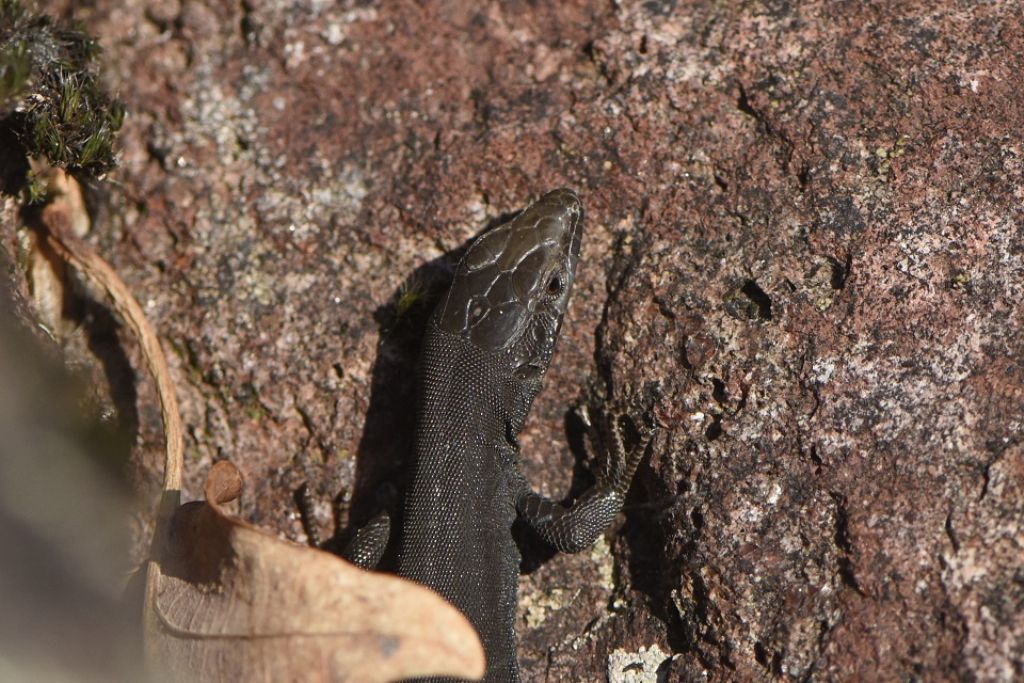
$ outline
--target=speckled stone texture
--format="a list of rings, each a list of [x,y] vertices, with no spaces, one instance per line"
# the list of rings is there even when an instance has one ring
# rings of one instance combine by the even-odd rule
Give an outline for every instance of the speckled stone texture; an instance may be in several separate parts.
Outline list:
[[[354,491],[356,517],[370,513],[384,481],[401,479],[409,454],[415,348],[427,305],[449,270],[444,255],[550,187],[577,188],[589,215],[575,296],[547,384],[522,439],[527,472],[538,488],[558,498],[585,485],[566,437],[567,412],[590,379],[606,379],[615,394],[660,381],[662,429],[632,491],[623,521],[593,552],[555,557],[533,547],[521,585],[520,656],[526,680],[604,680],[613,651],[677,653],[661,667],[666,680],[1010,680],[1024,676],[1024,319],[1024,10],[1019,2],[799,2],[477,3],[97,0],[76,13],[104,44],[109,81],[131,111],[121,141],[122,166],[96,195],[95,241],[127,280],[166,342],[188,429],[188,494],[194,496],[211,461],[231,456],[248,478],[243,512],[250,520],[299,540],[291,494],[306,479],[322,499],[321,522],[328,524],[330,496]],[[138,471],[156,476],[160,427],[150,392],[140,391]]]

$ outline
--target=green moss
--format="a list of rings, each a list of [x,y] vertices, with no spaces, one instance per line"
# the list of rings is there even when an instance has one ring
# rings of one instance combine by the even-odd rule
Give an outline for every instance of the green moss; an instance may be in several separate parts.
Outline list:
[[[29,204],[39,203],[45,200],[47,191],[47,185],[46,181],[38,176],[30,169],[26,175],[25,193]]]
[[[400,319],[408,313],[415,305],[421,301],[425,293],[420,283],[413,281],[403,284],[396,302],[394,306],[396,319]]]
[[[414,276],[402,284],[397,292],[392,298],[390,305],[380,312],[377,320],[381,327],[381,332],[386,336],[391,336],[399,333],[404,330],[417,329],[429,313],[435,298],[426,284],[420,277]]]
[[[8,45],[0,55],[0,103],[13,102],[17,97],[27,86],[31,69],[31,61],[27,52],[27,44],[21,40],[17,40]]]
[[[56,21],[44,14],[31,11],[19,0],[0,0],[0,136],[12,137],[21,145],[20,159],[3,162],[11,164],[23,162],[24,157],[44,157],[53,165],[92,175],[99,175],[111,169],[116,163],[112,144],[125,116],[123,106],[107,94],[100,85],[95,62],[100,52],[100,46],[76,24]]]

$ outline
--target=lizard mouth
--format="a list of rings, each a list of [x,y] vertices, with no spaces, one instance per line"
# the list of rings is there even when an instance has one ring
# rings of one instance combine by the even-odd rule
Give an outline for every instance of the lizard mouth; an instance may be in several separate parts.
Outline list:
[[[517,380],[526,381],[540,379],[546,372],[546,367],[536,363],[527,363],[519,366],[513,371],[513,375]]]

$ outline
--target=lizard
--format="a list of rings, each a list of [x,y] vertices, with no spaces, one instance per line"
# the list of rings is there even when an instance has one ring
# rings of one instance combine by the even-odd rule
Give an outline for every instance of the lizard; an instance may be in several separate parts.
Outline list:
[[[397,560],[397,574],[432,588],[463,612],[479,633],[487,660],[486,683],[518,682],[515,623],[520,555],[511,530],[517,516],[560,552],[578,552],[591,546],[622,509],[626,493],[655,429],[649,413],[633,425],[635,439],[627,446],[622,414],[604,418],[605,459],[594,486],[567,508],[534,492],[520,468],[519,434],[548,369],[571,294],[583,232],[583,206],[575,192],[559,188],[544,195],[506,223],[485,232],[472,243],[457,266],[452,285],[436,307],[428,323],[420,358],[413,473],[405,498]],[[341,555],[365,568],[372,568],[383,554],[390,535],[390,516],[382,512],[356,534]],[[582,413],[586,426],[597,432],[587,412]]]

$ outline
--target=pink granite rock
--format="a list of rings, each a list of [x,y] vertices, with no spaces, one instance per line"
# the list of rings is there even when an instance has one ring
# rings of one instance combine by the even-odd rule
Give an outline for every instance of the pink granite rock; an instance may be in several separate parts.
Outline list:
[[[496,219],[556,185],[575,187],[586,205],[588,225],[576,293],[549,378],[522,440],[528,476],[549,495],[566,495],[576,459],[566,446],[565,414],[589,380],[605,379],[616,393],[660,381],[662,430],[609,545],[572,557],[527,553],[531,571],[521,581],[520,657],[526,680],[603,680],[611,652],[654,645],[679,655],[662,667],[668,680],[1009,680],[1024,676],[1024,307],[1024,11],[1018,3],[863,3],[727,2],[545,3],[181,2],[172,18],[162,0],[99,0],[77,14],[103,43],[109,80],[130,111],[122,136],[122,163],[104,197],[96,237],[166,337],[188,427],[189,482],[194,494],[210,461],[230,454],[253,486],[242,512],[254,522],[300,539],[290,494],[307,478],[323,498],[354,488],[356,517],[372,510],[376,488],[408,466],[417,328],[433,289],[444,284],[444,256]],[[159,449],[157,412],[142,405],[140,469],[155,471]]]

